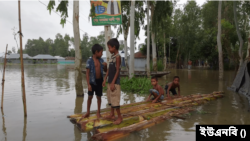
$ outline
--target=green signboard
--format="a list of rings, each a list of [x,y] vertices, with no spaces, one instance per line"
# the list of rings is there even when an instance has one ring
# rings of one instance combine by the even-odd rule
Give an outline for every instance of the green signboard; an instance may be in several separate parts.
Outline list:
[[[110,0],[106,1],[98,0],[93,0],[89,2],[91,2],[91,5],[94,5],[95,9],[95,14],[96,16],[92,18],[92,25],[95,26],[112,25],[117,25],[122,24],[121,6],[121,4],[120,0]]]

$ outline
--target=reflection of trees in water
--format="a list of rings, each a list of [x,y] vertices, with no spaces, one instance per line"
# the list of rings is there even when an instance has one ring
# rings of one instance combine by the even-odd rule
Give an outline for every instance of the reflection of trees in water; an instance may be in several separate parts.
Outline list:
[[[3,125],[2,129],[4,136],[5,141],[7,141],[7,134],[5,125],[5,121],[3,109],[1,109],[2,117],[2,122],[3,120],[2,127]],[[1,139],[1,138],[0,137],[0,139]]]
[[[84,97],[76,97],[75,102],[74,114],[81,113],[82,113],[82,106],[84,99]],[[74,125],[73,124],[74,128],[75,141],[81,141],[81,132],[75,124]]]
[[[123,97],[122,97],[125,102],[124,104],[133,103],[137,102],[135,101],[136,97],[135,99],[135,94],[126,92],[121,92],[123,95]],[[120,104],[123,105],[123,103]]]
[[[27,131],[27,127],[26,129],[27,123],[27,117],[24,117],[24,122],[23,133],[23,137],[22,141],[26,141]]]
[[[64,65],[30,65],[25,67],[25,75],[32,83],[36,83],[36,84],[41,86],[41,90],[42,88],[43,90],[42,86],[44,85],[44,82],[46,82],[46,86],[51,86],[55,81],[57,88],[58,91],[60,91],[62,87],[63,88],[67,91],[69,91],[70,86],[69,81],[69,72]]]

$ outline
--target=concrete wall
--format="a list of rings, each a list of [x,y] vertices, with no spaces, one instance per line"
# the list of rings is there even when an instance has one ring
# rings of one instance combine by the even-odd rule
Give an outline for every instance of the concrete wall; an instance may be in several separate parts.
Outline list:
[[[146,62],[146,58],[135,58],[134,61],[134,69],[137,70],[145,70],[146,68],[145,69]],[[128,66],[130,63],[130,58],[128,58]]]

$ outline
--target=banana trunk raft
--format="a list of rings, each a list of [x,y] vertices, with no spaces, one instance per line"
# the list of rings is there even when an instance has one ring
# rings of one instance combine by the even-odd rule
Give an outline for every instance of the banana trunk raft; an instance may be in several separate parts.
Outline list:
[[[114,125],[113,122],[114,121],[102,119],[104,118],[97,119],[96,115],[96,111],[91,111],[91,115],[87,118],[80,118],[86,113],[81,113],[68,116],[71,122],[77,125],[82,132],[86,132],[92,130],[94,130],[96,134],[92,136],[92,139],[97,140],[103,140],[107,141],[114,140],[124,137],[128,135],[132,132],[141,130],[147,128],[164,121],[165,120],[170,119],[174,117],[183,118],[179,116],[186,114],[191,111],[193,111],[196,106],[207,103],[208,101],[223,97],[224,92],[214,92],[210,94],[195,94],[167,100],[166,97],[161,103],[142,102],[127,104],[121,106],[121,113],[123,118],[123,122],[118,125]],[[102,118],[110,113],[110,108],[104,108],[106,109],[101,109]]]

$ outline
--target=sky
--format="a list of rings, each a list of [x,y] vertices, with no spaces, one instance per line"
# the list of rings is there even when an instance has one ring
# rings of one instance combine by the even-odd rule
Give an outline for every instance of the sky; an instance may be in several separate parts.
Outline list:
[[[50,14],[46,6],[49,1],[47,0],[21,0],[21,22],[23,37],[23,47],[24,49],[28,39],[37,39],[41,37],[45,40],[49,38],[54,39],[56,34],[59,33],[63,35],[68,34],[73,38],[73,27],[72,23],[73,7],[73,1],[69,0],[68,16],[67,21],[63,28],[60,22],[60,13],[58,12],[56,13],[52,11]],[[12,47],[15,47],[17,51],[17,45],[14,39],[13,30],[12,30],[15,26],[15,32],[19,32],[18,13],[18,0],[0,0],[0,53],[5,52],[6,44],[8,44],[8,50],[12,50]],[[88,20],[88,16],[90,9],[90,4],[89,0],[80,0],[80,19],[79,23],[80,33],[80,38],[82,39],[83,34],[86,33],[90,36],[97,36],[100,32],[104,30],[104,26],[92,26],[91,20],[92,19]],[[140,36],[140,40],[137,39],[137,48],[140,43],[144,43],[145,38],[145,33],[141,28]],[[178,6],[181,6],[188,1],[186,0],[179,0],[177,3]],[[202,5],[207,0],[197,0],[198,5]],[[122,40],[125,38],[121,34],[117,40]],[[16,38],[18,43],[18,47],[20,47],[19,35]],[[128,46],[130,46],[130,33],[128,36]],[[112,30],[116,33],[116,29],[112,26]],[[58,4],[58,0],[56,0],[56,5]],[[146,18],[145,21],[146,24]]]

